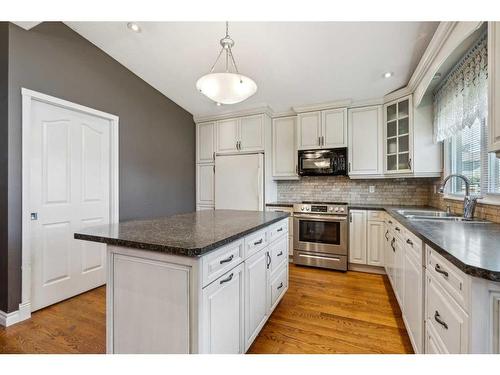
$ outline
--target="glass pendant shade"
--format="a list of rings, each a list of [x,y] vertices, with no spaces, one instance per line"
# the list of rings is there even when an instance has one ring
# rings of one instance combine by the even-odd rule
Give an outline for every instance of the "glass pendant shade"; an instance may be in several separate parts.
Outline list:
[[[250,78],[240,74],[227,72],[220,73],[210,73],[203,76],[196,82],[196,88],[203,94],[217,103],[224,104],[235,104],[244,101],[256,93],[257,89],[256,83]]]

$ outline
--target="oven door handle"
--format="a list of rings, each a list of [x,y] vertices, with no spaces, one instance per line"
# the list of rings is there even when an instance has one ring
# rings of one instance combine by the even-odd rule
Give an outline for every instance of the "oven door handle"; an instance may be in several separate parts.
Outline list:
[[[325,215],[324,216],[320,215],[299,215],[295,214],[294,213],[293,218],[300,219],[306,219],[322,221],[335,222],[347,221],[347,217],[343,216],[337,216],[333,217]]]

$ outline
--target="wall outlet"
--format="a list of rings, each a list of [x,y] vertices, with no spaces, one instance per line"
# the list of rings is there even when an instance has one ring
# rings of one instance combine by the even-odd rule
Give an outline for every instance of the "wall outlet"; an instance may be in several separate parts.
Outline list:
[[[371,185],[369,187],[369,193],[374,193],[375,191],[375,186]]]

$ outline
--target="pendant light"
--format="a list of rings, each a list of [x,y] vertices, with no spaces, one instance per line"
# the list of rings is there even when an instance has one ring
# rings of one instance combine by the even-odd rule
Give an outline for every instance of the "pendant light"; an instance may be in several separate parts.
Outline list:
[[[217,103],[217,105],[224,104],[235,104],[243,101],[254,95],[257,90],[257,85],[252,79],[239,73],[232,51],[234,44],[234,40],[230,38],[228,31],[228,22],[226,22],[226,36],[219,41],[222,47],[216,60],[212,66],[209,73],[199,78],[196,83],[196,87],[201,93]],[[223,53],[225,53],[225,72],[214,72],[216,65]],[[231,64],[234,71],[235,72],[231,72]]]

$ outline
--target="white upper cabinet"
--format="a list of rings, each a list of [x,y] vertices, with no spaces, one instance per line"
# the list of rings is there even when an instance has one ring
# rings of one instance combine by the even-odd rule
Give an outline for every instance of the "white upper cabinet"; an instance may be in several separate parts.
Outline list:
[[[243,117],[239,119],[239,140],[240,142],[239,147],[240,151],[260,151],[264,150],[264,123],[262,114],[253,116]]]
[[[500,45],[500,22],[488,22],[488,124],[489,134],[489,145],[488,150],[491,152],[496,152],[498,157],[500,154]]]
[[[196,163],[214,163],[215,147],[215,122],[206,122],[204,123],[200,123],[196,125],[197,132],[196,137]]]
[[[217,152],[221,153],[226,152],[234,152],[238,151],[239,119],[228,119],[216,122]]]
[[[411,173],[413,162],[413,112],[412,97],[410,95],[384,105],[384,172],[389,174],[398,173]]]
[[[298,149],[312,149],[321,147],[321,112],[317,111],[318,112],[312,112],[302,113],[298,114],[297,118],[298,124]]]
[[[240,151],[264,151],[264,138],[265,134],[264,129],[264,120],[263,115],[255,115],[251,116],[222,120],[221,120],[216,123],[216,139],[217,137],[216,147],[217,153],[232,153]]]
[[[322,147],[327,148],[347,147],[348,140],[347,139],[347,108],[341,108],[339,109],[335,109],[322,111]]]
[[[379,176],[383,174],[382,161],[382,106],[371,106],[367,107],[354,108],[348,110],[348,136],[349,144],[348,149],[349,171],[349,176]]]
[[[334,109],[319,111],[302,113],[298,114],[297,119],[298,124],[297,129],[298,149],[313,149],[328,148],[347,147],[347,108]]]
[[[278,179],[294,179],[298,178],[297,173],[297,163],[296,132],[296,116],[289,116],[291,117],[274,118],[272,124],[272,170],[273,178]]]

